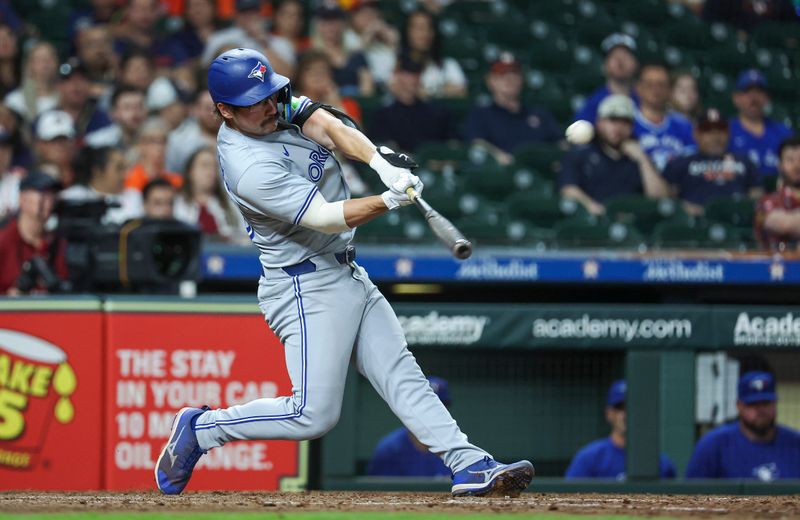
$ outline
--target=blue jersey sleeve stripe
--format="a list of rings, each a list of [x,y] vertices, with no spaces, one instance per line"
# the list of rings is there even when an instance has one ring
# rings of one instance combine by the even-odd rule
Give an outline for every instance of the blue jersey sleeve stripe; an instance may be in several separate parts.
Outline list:
[[[314,186],[306,198],[303,204],[295,218],[293,224],[297,225],[300,221],[308,209],[313,198],[318,191],[318,187]]]

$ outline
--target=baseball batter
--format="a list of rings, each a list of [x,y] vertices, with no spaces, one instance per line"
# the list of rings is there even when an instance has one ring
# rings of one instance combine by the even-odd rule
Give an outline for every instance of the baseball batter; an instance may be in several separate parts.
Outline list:
[[[471,444],[434,392],[407,347],[400,324],[388,303],[355,260],[355,251],[350,244],[357,226],[411,202],[405,190],[411,186],[420,194],[424,185],[410,172],[411,159],[384,148],[377,150],[368,138],[307,98],[292,98],[289,80],[273,71],[264,54],[241,48],[225,52],[214,60],[208,72],[208,88],[224,122],[218,132],[218,150],[221,174],[230,197],[244,217],[250,237],[259,250],[262,269],[258,292],[259,304],[267,322],[285,347],[286,364],[293,388],[290,396],[260,399],[226,409],[184,408],[177,413],[169,438],[155,466],[156,486],[167,495],[181,493],[202,453],[233,440],[262,439],[312,439],[324,435],[338,422],[348,366],[352,362],[417,439],[442,458],[453,474],[452,495],[516,496],[530,484],[534,471],[530,461],[500,464],[483,450]],[[371,165],[388,188],[382,195],[351,199],[333,150]]]

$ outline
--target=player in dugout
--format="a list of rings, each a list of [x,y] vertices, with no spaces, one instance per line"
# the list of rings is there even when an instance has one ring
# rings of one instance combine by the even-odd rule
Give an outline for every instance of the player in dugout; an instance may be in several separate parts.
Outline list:
[[[626,410],[627,385],[625,380],[617,380],[612,383],[608,391],[607,404],[605,411],[607,421],[611,427],[611,434],[607,437],[593,441],[579,450],[574,457],[567,470],[565,477],[569,479],[596,478],[626,480],[626,454],[625,450],[627,433]],[[666,455],[662,454],[659,463],[659,471],[661,478],[674,478],[676,474],[675,467]]]
[[[208,87],[222,120],[217,140],[220,169],[227,193],[244,218],[250,238],[259,251],[262,270],[258,292],[259,305],[269,325],[284,346],[286,365],[293,386],[291,395],[260,399],[223,409],[184,408],[179,411],[155,469],[156,485],[165,494],[180,494],[185,487],[203,453],[237,439],[311,439],[323,436],[338,423],[348,369],[352,363],[417,438],[444,461],[453,474],[452,495],[517,496],[529,485],[535,471],[529,461],[499,464],[484,450],[472,444],[435,394],[407,346],[403,330],[392,308],[357,261],[351,241],[357,226],[411,203],[410,188],[421,194],[423,183],[409,170],[417,165],[409,158],[383,147],[377,148],[363,133],[339,120],[348,116],[328,106],[292,96],[289,79],[274,72],[265,55],[252,49],[236,48],[219,55],[208,69]],[[383,194],[352,199],[334,150],[372,166],[388,189]]]
[[[381,438],[375,448],[367,473],[372,476],[395,476],[418,477],[450,476],[451,472],[439,457],[430,452],[428,447],[419,441],[410,430],[404,427],[400,427]],[[451,402],[448,382],[440,377],[429,376],[428,380],[433,391],[445,406],[449,408]]]
[[[777,397],[774,374],[763,371],[749,371],[739,378],[737,406],[738,419],[734,422],[720,426],[707,433],[697,444],[686,470],[686,478],[735,478],[771,481],[778,479],[800,479],[800,432],[776,423]]]

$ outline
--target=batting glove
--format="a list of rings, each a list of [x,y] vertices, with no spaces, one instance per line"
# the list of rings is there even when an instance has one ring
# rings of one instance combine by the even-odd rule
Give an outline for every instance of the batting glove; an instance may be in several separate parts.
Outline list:
[[[411,174],[411,169],[419,167],[407,154],[397,153],[385,146],[379,146],[368,165],[373,168],[377,173],[386,187],[391,189],[393,185],[403,173]]]
[[[416,191],[417,195],[421,195],[424,188],[424,185],[418,177],[409,173],[402,173],[399,177],[389,189],[381,194],[384,203],[389,210],[393,210],[401,206],[409,205],[413,202],[405,190],[412,188]]]

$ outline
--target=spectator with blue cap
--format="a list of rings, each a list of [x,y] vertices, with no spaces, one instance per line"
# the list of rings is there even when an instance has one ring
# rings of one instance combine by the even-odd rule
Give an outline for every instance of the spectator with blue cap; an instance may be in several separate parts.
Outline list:
[[[624,378],[613,382],[609,388],[605,412],[607,421],[611,427],[611,432],[609,436],[592,442],[582,448],[576,453],[565,474],[566,479],[599,478],[625,480],[626,476],[626,454],[625,450],[627,430],[626,421],[626,409],[627,385]],[[663,453],[660,458],[659,471],[661,478],[673,478],[677,475],[673,464]]]
[[[376,446],[367,473],[372,476],[395,476],[420,477],[451,476],[450,471],[438,455],[430,452],[428,447],[423,444],[405,427],[401,427],[384,436]],[[448,382],[440,377],[430,376],[428,380],[433,391],[447,408],[451,403]]]
[[[738,115],[730,120],[730,138],[729,151],[744,154],[756,165],[763,176],[777,176],[778,157],[777,151],[781,142],[792,135],[792,131],[783,124],[766,117],[765,108],[770,102],[766,77],[757,69],[750,69],[741,73],[737,80],[735,90],[732,96]]]
[[[686,471],[686,478],[736,478],[768,481],[800,478],[800,432],[778,424],[776,420],[776,410],[777,396],[774,377],[771,373],[762,371],[751,371],[742,375],[738,384],[738,397],[737,401],[738,419],[734,422],[720,426],[707,433],[697,444]]]

